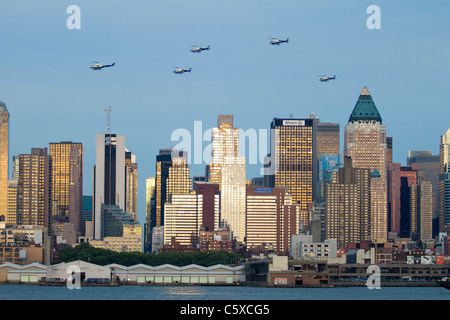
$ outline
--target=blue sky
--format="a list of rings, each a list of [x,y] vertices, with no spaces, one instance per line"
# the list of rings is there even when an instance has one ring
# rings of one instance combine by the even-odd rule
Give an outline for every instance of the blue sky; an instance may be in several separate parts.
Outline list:
[[[450,22],[448,18],[450,3],[444,0],[428,1],[363,1],[236,0],[86,1],[21,1],[3,0],[0,6],[0,100],[4,100],[10,112],[10,156],[30,152],[31,147],[48,147],[49,142],[70,141],[83,142],[85,152],[84,171],[84,194],[92,193],[92,167],[94,163],[95,134],[105,132],[105,105],[111,105],[111,132],[126,135],[127,148],[136,155],[139,168],[139,219],[143,223],[145,206],[145,179],[155,173],[155,158],[159,149],[177,144],[171,141],[172,132],[181,127],[193,132],[194,121],[202,121],[203,130],[214,127],[219,114],[234,114],[235,126],[245,129],[268,129],[273,117],[308,117],[311,111],[324,122],[340,123],[342,133],[360,92],[367,86],[394,142],[394,161],[406,164],[408,149],[427,149],[438,155],[440,136],[450,127],[450,114],[446,96],[450,82]],[[69,30],[66,25],[68,6],[74,4],[81,8],[81,30]],[[368,6],[374,4],[381,8],[381,30],[369,30],[366,25]],[[96,72],[89,70],[92,61],[116,62],[116,67]],[[270,37],[289,38],[290,43],[276,47],[268,45]],[[194,45],[211,46],[211,51],[193,55],[189,50]],[[317,77],[324,74],[337,75],[336,81],[321,84]],[[192,73],[179,76],[171,72],[175,66],[192,69]],[[248,166],[247,179],[259,175],[260,165]],[[204,164],[191,166],[192,175],[203,174]]]

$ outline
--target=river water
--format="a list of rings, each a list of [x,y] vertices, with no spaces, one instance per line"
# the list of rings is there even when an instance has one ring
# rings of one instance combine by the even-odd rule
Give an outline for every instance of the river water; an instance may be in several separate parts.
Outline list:
[[[0,285],[0,300],[232,300],[236,301],[299,300],[450,300],[450,290],[440,287],[382,287],[378,289],[370,289],[366,287],[332,288],[274,288],[227,286],[131,286],[109,287],[82,287],[78,289],[70,289],[64,286],[58,287],[53,287],[33,285]]]

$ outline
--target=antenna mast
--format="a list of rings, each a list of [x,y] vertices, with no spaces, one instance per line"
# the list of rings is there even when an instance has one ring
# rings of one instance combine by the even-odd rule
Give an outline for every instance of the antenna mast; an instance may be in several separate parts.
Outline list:
[[[111,108],[110,106],[106,106],[104,109],[106,114],[106,133],[109,134],[110,134],[110,116]]]

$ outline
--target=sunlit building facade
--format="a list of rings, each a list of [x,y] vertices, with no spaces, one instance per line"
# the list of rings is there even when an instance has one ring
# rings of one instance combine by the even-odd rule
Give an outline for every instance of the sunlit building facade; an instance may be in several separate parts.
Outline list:
[[[246,199],[246,187],[247,183],[246,178],[246,166],[245,157],[237,157],[231,156],[224,158],[224,162],[221,169],[221,193],[220,197],[221,221],[220,226],[224,227],[228,226],[231,230],[233,239],[239,242],[243,243],[245,239]]]
[[[31,225],[44,226],[50,235],[51,231],[52,205],[52,158],[47,153],[47,148],[32,148],[30,154],[23,154],[19,155],[19,169],[18,192],[17,215],[17,223],[23,225]]]
[[[53,217],[63,224],[67,222],[73,224],[79,233],[82,229],[82,211],[83,179],[83,147],[81,143],[69,142],[49,143],[49,153],[52,158],[52,185]]]
[[[7,213],[6,220],[5,220],[7,224],[17,224],[17,215],[18,193],[18,180],[8,180],[8,185],[7,206]]]
[[[326,197],[325,206],[326,228],[326,239],[335,239],[339,249],[345,249],[349,243],[357,243],[371,240],[370,213],[371,205],[370,190],[371,180],[370,169],[356,168],[352,165],[352,159],[349,157],[344,157],[344,167],[340,169],[337,179],[331,183],[326,184]]]
[[[386,132],[386,126],[382,123],[382,119],[367,88],[364,88],[360,95],[356,104],[349,118],[349,123],[345,126],[344,137],[344,155],[352,158],[354,168],[366,168],[371,170],[371,176],[377,179],[372,179],[371,186],[371,241],[376,242],[385,242],[387,239],[387,207],[388,203],[387,198],[387,155]]]
[[[165,205],[164,244],[171,245],[173,240],[184,246],[190,246],[194,248],[199,248],[199,234],[202,224],[203,195],[199,195],[194,191],[186,193],[171,193],[169,200]]]
[[[239,129],[234,127],[233,119],[233,115],[219,115],[218,120],[217,127],[212,129],[212,155],[211,162],[207,168],[207,173],[208,181],[219,184],[219,188],[221,188],[222,172],[222,165],[223,167],[225,157],[237,157],[239,153]]]
[[[282,119],[274,118],[271,124],[271,152],[265,168],[265,179],[269,181],[268,185],[272,187],[285,186],[288,188],[288,192],[292,197],[293,204],[297,204],[300,210],[306,212],[317,198],[317,174],[318,166],[316,146],[316,119]]]
[[[264,187],[246,186],[246,210],[247,214],[246,219],[246,241],[247,249],[257,248],[267,250],[271,247],[277,255],[287,255],[289,252],[291,235],[298,234],[297,205],[292,204],[291,195],[286,193],[286,188],[276,188]]]
[[[3,216],[6,220],[7,212],[7,200],[8,178],[9,137],[9,120],[10,116],[6,104],[2,101],[0,101],[0,217]]]

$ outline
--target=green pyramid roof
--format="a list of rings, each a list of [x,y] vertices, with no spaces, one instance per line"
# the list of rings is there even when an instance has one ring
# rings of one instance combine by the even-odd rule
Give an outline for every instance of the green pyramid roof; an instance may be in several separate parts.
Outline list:
[[[358,121],[377,121],[382,123],[382,119],[375,105],[369,92],[366,87],[364,87],[352,112],[349,119],[349,122]]]
[[[374,178],[380,178],[381,176],[381,175],[377,169],[376,169],[372,172],[371,177]]]

